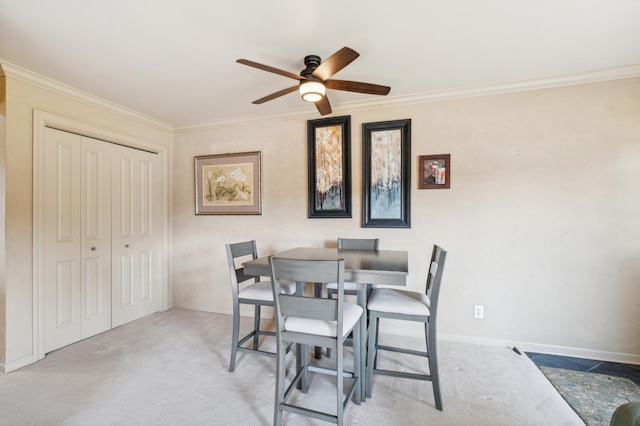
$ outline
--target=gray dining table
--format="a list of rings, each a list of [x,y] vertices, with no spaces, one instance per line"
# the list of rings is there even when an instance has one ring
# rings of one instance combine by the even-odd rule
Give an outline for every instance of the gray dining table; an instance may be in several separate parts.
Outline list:
[[[363,401],[365,397],[365,372],[367,340],[366,323],[367,284],[398,286],[406,286],[408,271],[408,255],[407,251],[389,250],[370,251],[329,248],[299,247],[274,254],[274,256],[284,258],[310,260],[331,260],[344,259],[345,265],[344,281],[358,282],[357,303],[364,309],[365,317],[360,323],[362,368],[360,373],[361,393]],[[256,276],[270,276],[269,257],[265,256],[243,263],[245,274]],[[301,293],[304,289],[304,284],[299,284],[297,291]],[[314,295],[319,296],[317,289]],[[318,288],[320,283],[316,283],[316,289]]]

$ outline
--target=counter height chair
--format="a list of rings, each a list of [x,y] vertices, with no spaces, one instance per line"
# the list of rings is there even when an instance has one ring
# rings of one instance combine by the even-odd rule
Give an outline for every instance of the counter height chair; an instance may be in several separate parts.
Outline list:
[[[235,370],[237,351],[243,351],[275,357],[276,353],[259,349],[259,336],[275,336],[275,332],[260,330],[261,308],[265,306],[274,306],[272,285],[270,280],[259,277],[245,275],[241,262],[257,258],[257,249],[255,240],[237,243],[226,244],[226,248],[230,277],[233,302],[233,323],[231,352],[229,369],[230,373]],[[240,304],[254,305],[254,323],[253,330],[239,340]],[[286,293],[291,294],[295,293],[296,287],[294,282],[289,282],[281,285],[281,290]],[[253,339],[250,347],[243,346],[249,339]]]
[[[354,239],[338,238],[338,250],[354,250],[373,251],[377,251],[379,246],[379,239]],[[345,294],[352,295],[357,295],[358,283],[348,281],[344,283]],[[337,292],[337,287],[336,283],[329,283],[326,285],[327,291],[327,297],[332,298]]]
[[[360,321],[363,315],[363,308],[359,305],[344,302],[344,260],[310,260],[288,259],[271,256],[269,262],[271,270],[276,314],[276,333],[278,360],[277,367],[274,418],[274,425],[282,425],[283,410],[342,425],[345,408],[353,396],[355,404],[360,404],[361,396]],[[324,412],[286,402],[299,383],[303,393],[308,391],[308,371],[333,374],[336,380],[336,401],[335,410]],[[335,369],[328,370],[309,365],[308,344],[336,349]],[[304,295],[303,287],[306,282],[337,282],[337,299],[318,298]],[[295,375],[286,389],[286,346],[289,342],[297,344],[297,358]],[[353,373],[344,370],[344,343],[350,332],[354,332]],[[294,281],[300,284],[300,290],[294,295],[282,292],[282,280]],[[344,381],[346,376],[352,382],[345,395]]]
[[[379,248],[379,239],[361,239],[339,238],[338,237],[337,244],[339,250],[350,250],[373,251],[377,251]],[[358,283],[348,281],[344,283],[344,294],[353,296],[357,295],[358,287]],[[333,298],[337,292],[337,284],[332,282],[326,285],[328,298]],[[367,293],[366,297],[368,298],[373,288],[373,284],[367,283]],[[326,356],[331,357],[331,348],[326,348]]]
[[[436,325],[438,301],[442,276],[447,252],[434,244],[427,278],[426,289],[425,293],[385,288],[374,289],[368,303],[370,318],[368,337],[368,350],[366,372],[366,396],[370,398],[372,391],[373,374],[376,374],[431,381],[433,389],[436,409],[443,410],[440,388],[437,359],[436,334]],[[380,318],[389,318],[397,320],[415,321],[425,323],[426,352],[406,348],[381,345],[378,341],[379,325]],[[429,374],[423,374],[377,369],[377,354],[379,350],[383,350],[424,357],[428,357]]]

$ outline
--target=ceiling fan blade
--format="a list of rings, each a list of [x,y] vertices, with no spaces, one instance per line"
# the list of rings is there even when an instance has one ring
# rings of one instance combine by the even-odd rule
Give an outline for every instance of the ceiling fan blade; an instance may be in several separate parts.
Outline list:
[[[326,80],[336,73],[344,68],[356,59],[360,55],[356,52],[348,47],[344,47],[338,51],[321,63],[312,74],[314,76],[322,80]]]
[[[321,100],[315,102],[315,104],[320,114],[324,116],[330,114],[332,111],[327,95],[323,96]]]
[[[379,85],[361,82],[350,81],[342,80],[327,80],[324,82],[327,89],[339,90],[344,91],[354,92],[368,94],[383,95],[387,95],[390,91],[390,87],[386,86]]]
[[[254,104],[261,104],[268,101],[272,100],[287,94],[296,91],[300,87],[296,85],[279,91],[271,94],[259,99],[252,102]]]
[[[235,62],[245,65],[276,74],[298,80],[304,80],[305,78],[293,73],[262,64],[244,59],[239,59]]]

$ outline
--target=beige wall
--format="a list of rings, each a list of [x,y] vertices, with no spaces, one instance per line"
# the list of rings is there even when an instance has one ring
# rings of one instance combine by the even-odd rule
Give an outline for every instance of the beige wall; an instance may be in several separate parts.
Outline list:
[[[1,248],[6,254],[0,292],[5,298],[0,314],[0,363],[10,364],[32,355],[32,110],[37,109],[173,148],[173,215],[172,276],[174,306],[231,313],[231,302],[223,243],[256,238],[262,255],[298,245],[329,245],[338,237],[380,237],[383,249],[407,249],[410,253],[409,288],[422,291],[430,246],[436,242],[449,250],[439,326],[442,337],[501,342],[571,354],[640,361],[640,268],[637,259],[640,248],[640,179],[637,174],[640,157],[640,79],[625,80],[351,113],[352,135],[353,219],[307,219],[306,119],[264,122],[178,133],[48,91],[7,76],[5,94],[0,93],[5,138],[0,137],[6,168],[0,182],[6,193],[6,205],[0,216],[6,220]],[[412,229],[365,229],[361,227],[361,123],[412,118]],[[263,167],[263,214],[259,216],[194,216],[193,157],[198,155],[261,150]],[[450,152],[452,159],[452,186],[450,190],[417,190],[417,156]],[[472,305],[485,304],[485,320],[473,320]]]
[[[174,307],[231,313],[231,297],[223,243],[256,239],[261,255],[300,245],[322,245],[334,243],[337,237],[380,237],[382,249],[404,249],[410,252],[409,288],[422,291],[431,244],[438,243],[449,251],[442,295],[439,328],[444,337],[522,345],[527,348],[640,362],[640,222],[640,78],[615,81],[352,113],[353,219],[307,219],[306,120],[297,119],[179,133],[175,134],[173,262]],[[412,120],[411,229],[365,229],[361,227],[361,180],[362,123],[408,118]],[[259,216],[194,216],[193,156],[256,150],[263,151],[263,214]],[[417,159],[419,155],[450,153],[452,161],[451,190],[417,190]],[[472,314],[474,304],[484,304],[485,320],[475,320]]]
[[[32,249],[32,212],[33,110],[38,109],[114,132],[168,147],[172,144],[173,135],[170,129],[150,124],[141,120],[136,120],[49,91],[8,76],[6,80],[6,180],[2,181],[6,189],[6,239],[4,243],[6,250],[6,317],[0,325],[6,334],[6,356],[2,361],[6,365],[20,362],[33,356],[32,341],[33,337],[32,328]]]

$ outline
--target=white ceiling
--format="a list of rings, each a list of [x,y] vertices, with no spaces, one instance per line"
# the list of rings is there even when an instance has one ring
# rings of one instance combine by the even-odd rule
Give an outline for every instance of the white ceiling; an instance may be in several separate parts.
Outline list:
[[[303,102],[295,92],[261,105],[250,104],[255,99],[296,84],[294,80],[238,64],[235,59],[244,58],[296,73],[304,69],[303,57],[313,53],[324,59],[345,45],[362,55],[334,77],[391,86],[391,93],[385,97],[328,91],[335,114],[361,104],[381,104],[464,89],[550,79],[619,68],[640,69],[640,0],[326,0],[318,3],[289,0],[121,0],[99,1],[77,0],[0,0],[0,60],[174,126],[302,111],[318,115],[314,106]]]

